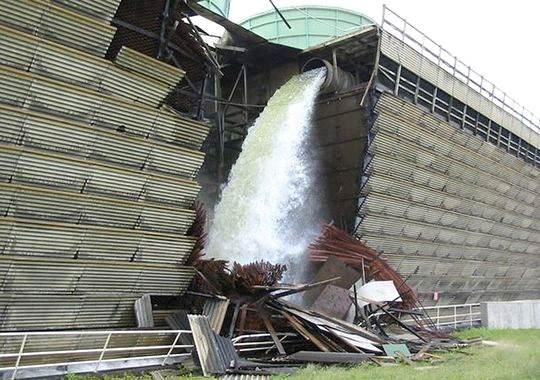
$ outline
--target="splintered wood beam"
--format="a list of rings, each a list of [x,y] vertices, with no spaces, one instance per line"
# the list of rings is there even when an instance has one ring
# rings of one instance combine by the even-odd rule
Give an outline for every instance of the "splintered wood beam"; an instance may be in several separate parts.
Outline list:
[[[269,318],[267,314],[261,310],[260,314],[268,332],[273,340],[280,355],[286,355],[286,352]]]
[[[241,307],[241,314],[239,328],[239,335],[241,335],[243,334],[245,329],[245,325],[247,313],[247,306],[245,305]]]
[[[236,303],[235,305],[233,314],[231,322],[229,329],[228,336],[231,340],[234,335],[234,333],[238,316],[238,315],[240,308],[240,303]]]
[[[330,349],[324,344],[316,337],[312,334],[294,317],[283,311],[279,310],[279,311],[289,322],[294,329],[301,335],[306,339],[310,341],[322,351],[326,352],[330,352]]]
[[[333,278],[306,285],[300,287],[296,289],[289,290],[273,295],[270,297],[275,299],[298,293],[317,287],[333,282],[341,278],[340,276]]]

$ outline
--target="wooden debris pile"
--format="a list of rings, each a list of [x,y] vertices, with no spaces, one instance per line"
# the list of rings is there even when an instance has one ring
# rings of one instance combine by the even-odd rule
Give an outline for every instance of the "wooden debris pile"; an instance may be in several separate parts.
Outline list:
[[[193,283],[190,294],[205,298],[201,310],[182,310],[167,318],[167,323],[174,329],[189,328],[193,335],[183,343],[194,345],[194,359],[206,376],[254,375],[266,376],[294,371],[305,363],[346,364],[368,361],[381,365],[397,361],[408,363],[420,360],[436,362],[441,358],[436,352],[475,343],[460,341],[437,330],[425,313],[414,292],[398,274],[391,268],[380,254],[345,232],[327,224],[320,237],[309,247],[308,260],[318,267],[311,284],[280,284],[281,279],[286,269],[284,265],[260,262],[243,265],[234,262],[230,270],[226,262],[204,259],[204,226],[196,228],[200,241],[190,262],[199,272],[198,279]],[[403,322],[404,315],[414,323],[410,324]]]

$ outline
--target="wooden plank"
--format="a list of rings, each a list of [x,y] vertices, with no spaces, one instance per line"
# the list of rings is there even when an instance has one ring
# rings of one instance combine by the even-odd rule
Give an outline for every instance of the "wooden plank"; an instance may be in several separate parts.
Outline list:
[[[269,318],[266,313],[262,312],[260,313],[261,317],[267,329],[271,336],[271,337],[275,344],[278,351],[281,355],[286,355],[286,352]]]
[[[328,347],[324,344],[316,337],[312,334],[293,316],[284,311],[279,311],[290,323],[294,329],[306,339],[310,341],[322,351],[326,352],[330,351]]]

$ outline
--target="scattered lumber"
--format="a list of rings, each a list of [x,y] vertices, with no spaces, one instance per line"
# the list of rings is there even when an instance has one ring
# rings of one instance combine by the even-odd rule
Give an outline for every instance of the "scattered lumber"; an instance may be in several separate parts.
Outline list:
[[[442,358],[434,353],[481,343],[480,339],[462,341],[439,331],[425,314],[414,291],[386,262],[383,256],[352,236],[330,225],[325,226],[321,235],[309,248],[308,259],[318,267],[311,282],[299,284],[280,283],[287,266],[262,261],[244,265],[233,263],[229,270],[228,262],[204,258],[205,235],[204,212],[197,209],[198,220],[191,233],[200,239],[189,262],[200,272],[186,296],[194,297],[199,300],[191,303],[191,310],[177,309],[165,318],[170,327],[179,330],[191,329],[192,337],[179,339],[184,346],[193,346],[192,354],[205,376],[222,376],[226,378],[248,375],[264,378],[274,374],[290,373],[305,363],[317,363],[331,365],[371,362],[381,366],[394,365],[399,362],[411,365],[418,361],[433,362]],[[137,300],[138,319],[147,324],[149,298]]]

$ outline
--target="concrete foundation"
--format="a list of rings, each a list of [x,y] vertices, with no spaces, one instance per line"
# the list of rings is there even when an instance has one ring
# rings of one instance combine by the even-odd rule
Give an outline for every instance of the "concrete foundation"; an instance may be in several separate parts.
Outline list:
[[[485,302],[481,304],[481,311],[482,325],[489,328],[521,329],[530,328],[540,328],[540,300],[521,300],[523,301],[501,302]]]

